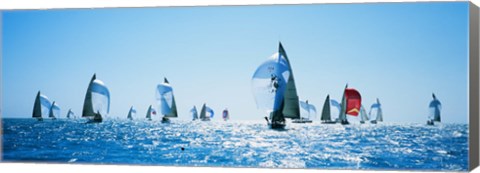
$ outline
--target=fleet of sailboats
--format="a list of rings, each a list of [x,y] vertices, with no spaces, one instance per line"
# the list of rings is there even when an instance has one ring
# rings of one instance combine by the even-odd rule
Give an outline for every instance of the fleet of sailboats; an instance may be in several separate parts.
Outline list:
[[[269,117],[265,117],[267,123],[272,129],[283,128],[286,126],[285,118],[297,119],[300,118],[299,100],[296,89],[295,83],[291,66],[286,53],[281,43],[279,43],[278,52],[274,54],[257,68],[252,78],[252,88],[256,103],[257,108],[265,110],[269,115]]]
[[[108,89],[104,83],[100,80],[96,78],[96,74],[94,74],[91,79],[87,89],[82,113],[82,117],[87,118],[89,123],[98,123],[103,121],[103,117],[109,113],[110,107],[110,94]]]
[[[266,111],[267,115],[265,118],[269,127],[273,129],[286,127],[286,118],[292,119],[292,123],[312,123],[312,114],[316,115],[316,107],[307,101],[300,101],[298,96],[291,64],[284,48],[279,42],[278,51],[259,66],[257,68],[252,77],[252,89],[257,108]],[[326,97],[322,109],[320,121],[323,124],[332,124],[339,123],[343,125],[350,124],[348,120],[347,115],[360,117],[360,123],[362,124],[370,121],[371,124],[376,124],[383,121],[383,112],[381,104],[378,98],[371,106],[368,115],[362,103],[362,98],[359,92],[353,88],[348,88],[348,84],[344,87],[341,103],[339,103],[328,95]],[[110,112],[110,95],[109,90],[105,84],[97,78],[95,73],[91,79],[85,96],[82,113],[82,117],[87,118],[89,122],[102,122],[104,117]],[[156,99],[160,110],[163,116],[161,122],[170,122],[170,118],[177,118],[178,114],[173,89],[168,80],[164,77],[164,82],[157,85],[156,92]],[[32,118],[42,121],[44,117],[48,117],[54,120],[60,117],[60,106],[54,101],[53,103],[44,95],[39,90],[35,98]],[[433,92],[432,95],[433,99],[429,105],[429,114],[427,124],[430,125],[441,122],[441,104]],[[204,103],[199,114],[195,105],[190,111],[193,121],[197,120],[210,121],[214,115],[214,111]],[[146,116],[147,120],[152,120],[152,116],[157,114],[154,107],[150,104]],[[127,119],[132,120],[137,111],[132,105],[127,115]],[[223,120],[226,121],[230,119],[229,111],[226,107],[222,113]],[[75,114],[70,108],[66,115],[67,119],[74,118]],[[336,107],[339,111],[338,118],[336,114],[332,114],[332,107]],[[300,107],[305,113],[301,114]]]

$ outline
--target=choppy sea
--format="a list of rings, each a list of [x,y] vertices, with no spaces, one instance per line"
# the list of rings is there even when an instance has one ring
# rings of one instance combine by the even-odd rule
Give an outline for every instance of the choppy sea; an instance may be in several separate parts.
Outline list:
[[[3,132],[2,137],[3,152],[2,150],[3,161],[10,162],[90,163],[103,164],[171,165],[186,166],[243,167],[290,168],[344,169],[391,170],[427,170],[466,171],[468,167],[468,124],[443,124],[435,126],[427,126],[423,124],[356,124],[344,126],[338,124],[326,125],[318,123],[306,124],[296,124],[288,123],[286,129],[281,131],[269,129],[265,122],[197,122],[174,120],[169,124],[163,124],[158,121],[128,120],[107,120],[99,124],[86,124],[85,120],[47,119],[41,122],[31,119],[2,119]]]

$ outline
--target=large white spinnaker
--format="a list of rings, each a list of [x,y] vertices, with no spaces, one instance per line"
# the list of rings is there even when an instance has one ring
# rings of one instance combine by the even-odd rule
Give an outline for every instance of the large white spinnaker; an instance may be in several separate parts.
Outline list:
[[[286,60],[281,56],[279,56],[279,53],[275,53],[266,61],[259,66],[256,70],[252,78],[252,88],[256,103],[258,109],[262,109],[268,112],[277,111],[280,107],[283,101],[287,82],[289,78],[290,74],[289,67]]]
[[[172,86],[171,86],[166,78],[164,78],[164,83],[157,85],[156,94],[156,98],[162,114],[166,117],[178,117],[176,105],[173,92]]]
[[[108,89],[104,83],[100,80],[96,78],[96,74],[94,74],[88,86],[83,109],[82,113],[82,117],[96,117],[93,119],[98,119],[98,122],[101,122],[102,117],[106,116],[109,112],[110,106],[110,94]]]

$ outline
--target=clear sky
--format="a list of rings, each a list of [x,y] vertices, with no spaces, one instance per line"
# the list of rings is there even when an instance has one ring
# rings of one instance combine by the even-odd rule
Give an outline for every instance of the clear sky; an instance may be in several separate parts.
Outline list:
[[[137,108],[137,116],[144,117],[149,105],[155,103],[155,88],[166,76],[173,87],[180,119],[191,119],[189,111],[194,104],[199,108],[205,102],[215,110],[217,119],[225,107],[229,108],[232,120],[263,120],[264,110],[257,110],[251,88],[251,78],[256,68],[278,49],[278,41],[282,42],[290,59],[299,97],[315,105],[320,114],[326,94],[339,101],[346,83],[360,91],[363,104],[368,108],[378,96],[382,104],[385,122],[413,122],[424,123],[428,116],[428,106],[433,91],[442,103],[442,121],[464,123],[468,122],[468,2],[442,3],[394,3],[256,6],[193,7],[51,10],[26,10],[4,11],[2,15],[2,43],[3,117],[31,117],[35,96],[38,90],[57,102],[62,109],[62,118],[70,108],[80,116],[87,85],[93,73],[109,87],[111,96],[111,115],[125,118],[131,105]]]

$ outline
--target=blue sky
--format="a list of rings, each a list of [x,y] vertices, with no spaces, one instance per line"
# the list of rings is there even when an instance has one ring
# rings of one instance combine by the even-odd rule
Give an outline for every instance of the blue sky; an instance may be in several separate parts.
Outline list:
[[[253,6],[142,8],[45,10],[26,10],[4,11],[2,15],[2,43],[3,117],[31,117],[35,95],[38,89],[61,106],[63,118],[70,108],[80,116],[87,85],[94,72],[109,87],[111,95],[111,115],[125,118],[131,105],[137,108],[138,116],[143,118],[150,104],[155,104],[155,87],[167,77],[174,89],[180,119],[191,119],[189,111],[193,105],[200,107],[205,101],[219,115],[225,107],[229,108],[232,120],[263,120],[264,110],[257,110],[251,88],[251,78],[256,68],[278,49],[278,41],[282,42],[289,56],[296,82],[298,95],[316,106],[319,114],[327,93],[334,99],[340,100],[345,83],[361,92],[363,104],[369,107],[378,97],[382,103],[385,122],[425,122],[428,116],[428,105],[433,91],[442,103],[444,122],[467,123],[468,93],[468,2],[442,3],[393,3]]]

